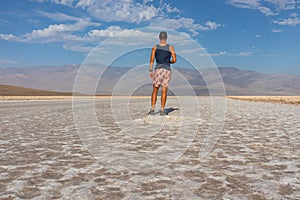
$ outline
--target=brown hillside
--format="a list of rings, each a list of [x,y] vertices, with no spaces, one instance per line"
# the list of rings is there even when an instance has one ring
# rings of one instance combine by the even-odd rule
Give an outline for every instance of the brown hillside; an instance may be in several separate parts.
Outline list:
[[[8,85],[0,84],[0,96],[70,96],[73,94],[69,92],[57,92],[42,90],[27,88],[14,86]]]

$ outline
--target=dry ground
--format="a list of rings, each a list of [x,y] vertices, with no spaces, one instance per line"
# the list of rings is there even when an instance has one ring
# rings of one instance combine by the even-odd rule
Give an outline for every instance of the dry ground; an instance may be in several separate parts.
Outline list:
[[[299,105],[300,103],[300,96],[226,96],[229,98],[237,100],[241,100],[256,101],[266,102],[279,103],[290,104]]]
[[[258,102],[263,102],[280,103],[287,104],[300,105],[300,96],[228,96],[226,97],[231,99],[238,100],[244,100]],[[64,96],[58,95],[44,95],[46,96],[39,95],[35,95],[29,96],[31,95],[25,96],[11,96],[3,95],[5,96],[0,96],[0,100],[50,100],[67,99],[71,99],[75,97],[68,95],[62,95]],[[87,96],[84,98],[106,98],[110,96],[108,96]],[[135,96],[137,97],[132,97],[135,98],[145,98],[145,96]],[[173,97],[168,97],[171,98]]]
[[[300,140],[299,136],[300,124],[300,106],[259,102],[238,101],[226,98],[226,115],[216,115],[220,118],[225,117],[224,124],[211,120],[212,109],[211,105],[212,99],[205,97],[199,97],[199,108],[192,104],[184,106],[175,98],[170,98],[167,105],[175,110],[168,116],[156,116],[152,118],[146,115],[149,108],[149,98],[134,98],[129,101],[119,98],[112,104],[111,98],[99,98],[94,102],[98,124],[90,124],[92,115],[84,101],[73,107],[71,100],[33,101],[0,101],[1,124],[0,145],[0,199],[144,199],[230,199],[235,200],[292,199],[300,199]],[[206,157],[199,157],[199,149],[209,144],[212,148]],[[165,160],[167,155],[181,151],[183,146],[184,152],[172,162]],[[82,120],[74,119],[74,112],[77,108],[85,115]],[[218,135],[208,131],[211,127],[221,131]],[[128,111],[131,117],[123,119],[121,115]],[[199,118],[190,117],[198,109]],[[151,155],[156,151],[165,153]],[[125,108],[125,112],[120,112],[120,108]],[[210,139],[217,139],[214,144]],[[191,139],[191,143],[184,143]]]
[[[0,96],[0,100],[4,101],[15,100],[69,100],[74,98],[75,99],[77,98],[82,99],[86,98],[87,99],[100,99],[107,98],[111,99],[113,97],[111,96],[100,96],[102,95],[96,96],[76,96],[68,95],[64,96],[56,95],[52,95],[46,96],[48,95],[43,96],[39,95],[33,95],[31,96]],[[147,96],[134,96],[130,98],[150,98]],[[122,96],[117,96],[120,98],[122,98]],[[170,97],[168,98],[172,98],[174,97]]]

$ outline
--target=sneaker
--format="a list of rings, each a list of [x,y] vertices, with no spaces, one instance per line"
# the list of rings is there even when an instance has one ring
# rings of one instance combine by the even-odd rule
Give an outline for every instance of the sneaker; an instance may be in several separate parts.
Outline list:
[[[154,110],[151,109],[148,113],[148,115],[155,115],[155,114]]]
[[[160,114],[161,116],[168,115],[167,111],[166,113],[164,109],[163,111],[161,110],[160,110]]]

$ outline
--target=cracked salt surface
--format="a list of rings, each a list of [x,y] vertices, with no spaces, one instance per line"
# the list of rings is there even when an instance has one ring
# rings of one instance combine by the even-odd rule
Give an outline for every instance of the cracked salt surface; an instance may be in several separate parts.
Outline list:
[[[15,199],[115,199],[300,199],[300,117],[300,106],[253,102],[226,100],[226,113],[224,125],[218,118],[214,122],[212,116],[220,117],[211,105],[211,98],[199,97],[197,108],[180,103],[181,99],[168,98],[168,107],[178,108],[165,117],[145,115],[149,108],[149,98],[139,98],[127,99],[119,97],[113,101],[109,98],[97,99],[95,103],[97,124],[91,123],[91,117],[81,121],[74,121],[74,112],[78,108],[87,108],[83,101],[74,108],[70,100],[32,101],[0,101],[1,118],[0,151],[0,199]],[[207,144],[212,145],[211,151],[204,157],[200,157],[199,151]],[[221,127],[221,133],[211,136],[209,130],[216,130]],[[197,118],[189,111],[198,109]],[[120,105],[127,105],[124,110],[120,109]],[[83,111],[79,109],[84,114],[89,110]],[[170,157],[163,155],[169,153]]]

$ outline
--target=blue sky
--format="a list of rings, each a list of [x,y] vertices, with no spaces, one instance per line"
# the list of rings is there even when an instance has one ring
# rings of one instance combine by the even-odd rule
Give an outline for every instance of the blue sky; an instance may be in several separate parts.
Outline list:
[[[205,49],[205,53],[198,52],[195,56],[210,56],[218,67],[233,67],[267,73],[300,74],[300,0],[171,0],[76,0],[0,0],[0,67],[23,66],[60,66],[70,64],[81,64],[92,49],[109,38],[116,36],[123,41],[120,45],[128,45],[132,41],[128,39],[129,35],[146,35],[145,28],[150,27],[161,27],[161,29],[172,30],[190,37],[197,42]],[[154,37],[148,41],[156,43],[157,37],[148,33],[147,37]],[[125,66],[126,59],[121,59]],[[170,40],[177,50],[177,46]],[[145,62],[149,62],[147,57]]]

